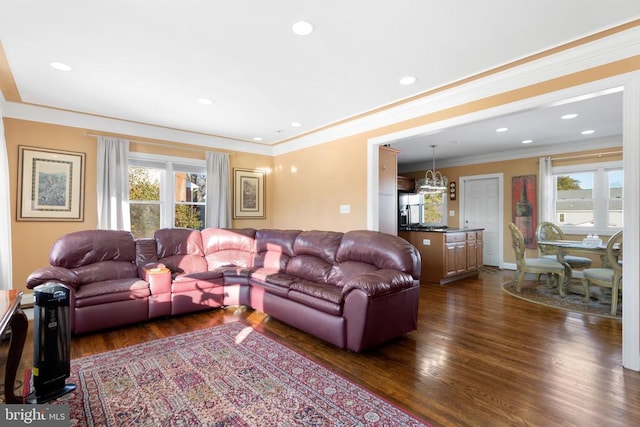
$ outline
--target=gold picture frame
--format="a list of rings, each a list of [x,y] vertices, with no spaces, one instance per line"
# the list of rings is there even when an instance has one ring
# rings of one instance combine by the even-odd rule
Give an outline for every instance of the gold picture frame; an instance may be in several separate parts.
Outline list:
[[[265,210],[265,172],[261,170],[234,168],[234,186],[233,219],[263,219],[266,217]]]
[[[18,166],[17,221],[84,221],[84,205],[85,153],[57,150],[24,146],[19,146]]]

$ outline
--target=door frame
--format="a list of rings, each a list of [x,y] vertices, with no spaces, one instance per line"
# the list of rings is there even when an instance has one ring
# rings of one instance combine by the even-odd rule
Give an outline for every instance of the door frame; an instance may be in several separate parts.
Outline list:
[[[465,213],[465,190],[470,181],[484,179],[498,179],[498,195],[497,199],[498,223],[498,264],[499,268],[504,268],[504,198],[504,173],[495,173],[493,174],[488,174],[465,176],[461,176],[458,178],[459,204],[459,228],[463,229],[466,222]]]

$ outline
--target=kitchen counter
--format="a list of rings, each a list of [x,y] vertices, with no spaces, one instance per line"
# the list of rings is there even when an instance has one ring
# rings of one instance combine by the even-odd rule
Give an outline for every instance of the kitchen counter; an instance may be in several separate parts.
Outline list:
[[[431,228],[415,227],[399,227],[398,235],[408,241],[417,248],[421,255],[421,281],[443,284],[464,278],[477,275],[483,264],[483,228],[465,228],[461,229],[436,227]]]
[[[399,226],[398,231],[425,232],[450,233],[464,232],[471,231],[483,231],[485,228],[465,228],[461,229],[457,228],[439,227],[410,226],[400,227]]]

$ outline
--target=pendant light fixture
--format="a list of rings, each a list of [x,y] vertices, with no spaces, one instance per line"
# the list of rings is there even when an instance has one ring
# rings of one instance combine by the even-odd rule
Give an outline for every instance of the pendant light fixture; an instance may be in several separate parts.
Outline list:
[[[447,178],[437,171],[435,165],[435,151],[436,145],[431,145],[433,153],[432,158],[432,169],[426,171],[425,178],[416,180],[416,185],[419,194],[425,194],[443,192],[447,191]]]

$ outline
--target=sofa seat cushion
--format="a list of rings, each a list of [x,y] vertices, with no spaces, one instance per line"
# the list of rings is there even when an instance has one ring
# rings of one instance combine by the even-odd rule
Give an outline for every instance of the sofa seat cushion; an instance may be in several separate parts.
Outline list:
[[[302,281],[292,283],[288,295],[289,299],[333,315],[340,315],[342,310],[342,296],[341,289],[333,285],[329,285],[302,280]]]
[[[268,268],[257,268],[251,272],[251,278],[257,281],[271,283],[278,286],[289,287],[291,283],[300,280],[296,277],[285,273],[280,272],[279,270]]]
[[[149,283],[138,278],[127,278],[125,279],[116,279],[97,282],[80,286],[75,293],[75,307],[82,307],[127,300],[146,298],[150,296]]]
[[[218,267],[213,271],[221,271],[224,277],[227,278],[238,277],[249,278],[253,270],[253,269],[249,268],[233,266],[226,266],[222,267]]]
[[[300,279],[273,269],[261,268],[252,272],[250,283],[254,286],[258,286],[263,288],[265,292],[274,294],[286,298],[288,294],[291,285]]]
[[[179,274],[174,277],[174,282],[182,282],[196,280],[214,281],[218,280],[218,282],[222,283],[217,279],[221,279],[223,276],[223,272],[219,270],[215,270],[211,271],[205,271],[186,274]]]
[[[224,282],[222,271],[206,271],[202,272],[180,275],[176,276],[171,286],[171,292],[174,293],[186,292],[222,286]]]

